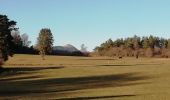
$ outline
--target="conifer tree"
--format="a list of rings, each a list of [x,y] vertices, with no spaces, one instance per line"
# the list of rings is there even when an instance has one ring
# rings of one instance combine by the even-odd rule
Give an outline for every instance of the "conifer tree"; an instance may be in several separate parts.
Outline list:
[[[8,60],[8,56],[12,56],[12,49],[14,45],[13,38],[11,35],[11,31],[14,30],[15,30],[17,29],[13,27],[17,24],[15,23],[17,22],[9,20],[7,16],[5,15],[0,15],[0,65],[2,65],[4,61],[7,61]]]

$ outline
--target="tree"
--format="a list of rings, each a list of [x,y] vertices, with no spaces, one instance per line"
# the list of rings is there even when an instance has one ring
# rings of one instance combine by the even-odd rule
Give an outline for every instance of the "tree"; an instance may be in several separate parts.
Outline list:
[[[101,56],[119,56],[120,54],[126,56],[131,56],[129,57],[136,56],[137,59],[139,57],[139,53],[142,56],[154,57],[153,56],[159,57],[164,54],[167,54],[166,55],[170,52],[167,53],[164,52],[169,50],[170,51],[170,38],[169,40],[167,39],[156,37],[151,35],[147,37],[143,37],[141,38],[135,35],[134,37],[130,37],[123,39],[117,39],[114,41],[113,41],[110,39],[103,43],[99,46],[94,49],[95,53],[97,53]],[[123,47],[123,49],[120,48]]]
[[[29,46],[31,43],[32,42],[28,40],[29,38],[29,36],[25,33],[21,35],[21,41],[22,39],[23,46],[28,47],[29,47]]]
[[[170,51],[170,39],[168,39],[167,47]]]
[[[151,49],[155,49],[154,48],[156,41],[156,37],[155,37],[151,35],[148,40],[149,40],[149,45]]]
[[[113,47],[121,47],[119,46],[124,45],[124,41],[121,37],[121,39],[117,39],[117,40],[113,42],[112,40],[112,43]]]
[[[13,51],[15,54],[35,54],[38,52],[33,48],[29,47],[29,46],[31,42],[32,41],[28,41],[28,36],[29,35],[25,34],[20,35],[20,32],[18,30],[14,30],[11,32],[11,36],[12,34],[14,44]]]
[[[12,38],[13,36],[13,41],[16,49],[17,48],[24,46],[23,45],[23,43],[21,38],[20,33],[18,30],[14,30],[11,32]]]
[[[85,52],[87,52],[87,48],[84,43],[83,45],[82,43],[81,48],[81,52],[87,53]]]
[[[144,49],[147,49],[149,46],[149,42],[148,37],[143,37],[142,40],[142,45]]]
[[[44,28],[40,30],[39,36],[37,40],[38,40],[37,43],[38,49],[41,56],[44,61],[44,57],[46,54],[50,54],[52,51],[53,43],[54,39],[53,41],[53,36],[50,29],[46,28]]]
[[[138,59],[139,55],[140,43],[140,38],[136,36],[134,36],[133,41],[133,47],[135,52],[134,53],[137,59]]]
[[[125,47],[128,48],[133,49],[133,38],[127,38],[125,41]]]
[[[5,15],[0,15],[0,63],[3,64],[3,62],[8,60],[8,56],[12,56],[12,49],[14,45],[13,41],[13,37],[11,36],[11,32],[12,30],[16,30],[15,26],[16,24],[16,22],[8,19],[9,18]]]

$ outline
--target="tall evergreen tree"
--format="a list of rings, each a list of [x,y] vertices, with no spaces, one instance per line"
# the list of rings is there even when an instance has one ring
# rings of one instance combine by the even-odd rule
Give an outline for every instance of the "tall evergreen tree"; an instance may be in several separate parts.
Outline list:
[[[133,49],[133,39],[131,38],[127,38],[126,43],[126,47],[132,49]]]
[[[149,46],[149,42],[148,37],[143,37],[142,41],[142,45],[144,49],[147,49]]]
[[[140,37],[134,36],[133,41],[133,50],[134,48],[136,58],[140,57],[139,56],[140,43]]]
[[[167,47],[170,51],[170,39],[168,39]]]
[[[168,40],[163,38],[159,39],[159,47],[162,48],[167,48],[168,44]]]
[[[149,40],[149,45],[151,49],[155,49],[154,48],[156,41],[156,37],[155,37],[151,35],[148,40]]]
[[[137,37],[136,34],[133,38],[133,47],[136,51],[137,50],[140,48],[140,37]]]
[[[11,35],[11,31],[15,29],[17,29],[13,27],[17,24],[15,23],[17,22],[9,20],[7,16],[5,15],[0,15],[0,61],[1,65],[4,61],[8,60],[8,56],[11,55],[12,55],[12,49],[14,45],[13,41],[13,37]]]

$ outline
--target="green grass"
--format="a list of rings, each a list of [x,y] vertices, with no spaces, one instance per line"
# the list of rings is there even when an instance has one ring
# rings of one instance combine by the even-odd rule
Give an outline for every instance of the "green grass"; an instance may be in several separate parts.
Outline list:
[[[39,55],[16,55],[8,61],[6,63],[3,67],[5,68],[0,74],[0,99],[36,99],[34,100],[41,99],[39,100],[46,99],[73,100],[77,99],[90,100],[143,100],[170,100],[170,59],[156,58],[141,58],[137,59],[133,58],[125,58],[121,59],[105,57],[75,57],[53,56],[47,56],[46,60],[42,60]]]

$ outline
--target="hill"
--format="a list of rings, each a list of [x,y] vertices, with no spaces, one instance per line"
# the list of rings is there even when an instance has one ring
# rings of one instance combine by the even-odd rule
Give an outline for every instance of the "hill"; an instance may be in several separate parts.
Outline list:
[[[72,53],[73,52],[79,51],[77,48],[70,44],[68,44],[64,46],[55,46],[53,47],[53,51],[63,51]]]

